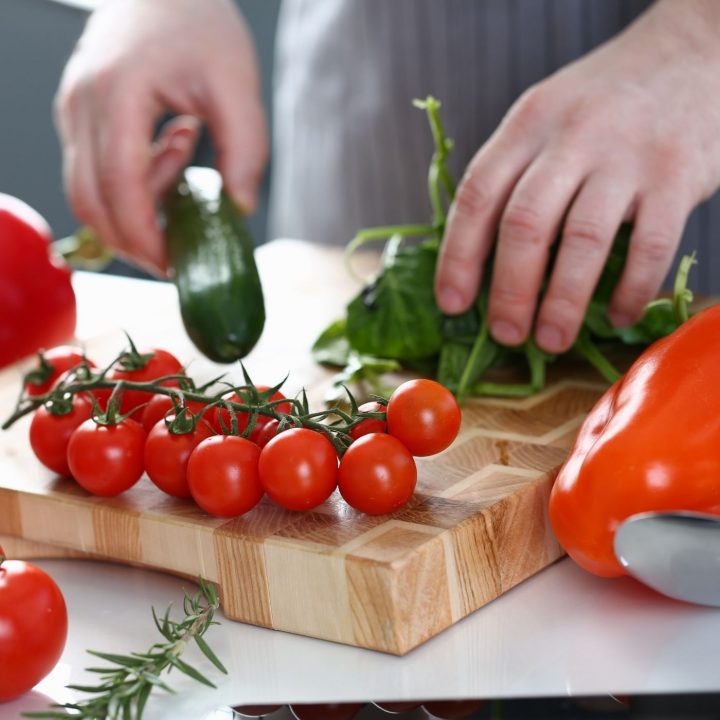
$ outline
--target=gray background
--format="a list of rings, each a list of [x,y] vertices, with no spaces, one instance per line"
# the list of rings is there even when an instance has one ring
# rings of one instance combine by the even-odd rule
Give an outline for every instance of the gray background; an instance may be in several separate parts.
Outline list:
[[[83,28],[87,15],[84,10],[48,0],[0,0],[0,191],[19,197],[39,211],[48,220],[57,238],[73,233],[76,224],[67,206],[62,188],[60,150],[52,119],[52,101],[64,66]],[[262,69],[265,106],[271,111],[270,101],[275,27],[280,0],[240,0],[239,4],[254,35]],[[258,243],[266,241],[268,170],[260,208],[250,222],[252,235]],[[199,151],[198,161],[209,160],[210,154],[207,143],[203,143]],[[112,270],[129,274],[141,274],[121,264],[114,262]]]

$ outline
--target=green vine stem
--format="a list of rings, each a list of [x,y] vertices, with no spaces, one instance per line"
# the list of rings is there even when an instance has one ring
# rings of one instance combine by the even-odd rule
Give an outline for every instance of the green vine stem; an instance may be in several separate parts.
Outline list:
[[[353,399],[352,406],[354,412],[348,413],[338,406],[311,413],[304,391],[301,397],[269,401],[270,396],[279,390],[285,381],[266,391],[259,392],[243,368],[246,384],[237,386],[218,380],[221,390],[212,393],[212,384],[197,388],[189,377],[182,375],[167,375],[151,381],[134,382],[125,378],[118,380],[108,377],[108,371],[127,353],[122,353],[103,369],[95,371],[85,365],[79,366],[77,375],[70,373],[64,381],[44,395],[32,396],[21,395],[13,412],[1,426],[5,431],[17,421],[43,405],[55,414],[62,415],[71,412],[73,396],[85,393],[91,396],[93,390],[108,389],[112,391],[107,411],[103,413],[96,406],[93,418],[101,425],[117,424],[128,415],[119,415],[118,408],[122,393],[128,390],[144,391],[149,398],[154,394],[169,395],[178,409],[185,410],[179,420],[172,425],[175,433],[190,432],[196,423],[211,408],[220,407],[228,411],[230,425],[224,429],[238,435],[237,413],[248,414],[248,423],[241,435],[246,438],[255,426],[259,415],[278,420],[282,427],[304,427],[326,434],[341,457],[351,442],[348,432],[365,418],[382,418],[382,413],[360,411]],[[189,423],[185,405],[189,400],[206,406],[197,414],[195,423]],[[290,403],[291,409],[288,414],[278,410],[278,405]],[[247,401],[239,402],[226,397],[231,392]]]
[[[432,96],[428,96],[423,100],[413,100],[413,106],[426,111],[430,125],[435,147],[428,173],[428,190],[433,211],[433,221],[436,228],[444,227],[447,212],[446,207],[452,202],[455,192],[455,184],[446,165],[447,156],[453,147],[453,141],[446,137],[440,115],[441,102]]]
[[[697,262],[695,252],[690,255],[684,256],[681,260],[674,280],[673,295],[672,299],[674,316],[678,326],[688,320],[689,316],[688,306],[693,300],[693,293],[687,287],[688,278],[690,270]]]

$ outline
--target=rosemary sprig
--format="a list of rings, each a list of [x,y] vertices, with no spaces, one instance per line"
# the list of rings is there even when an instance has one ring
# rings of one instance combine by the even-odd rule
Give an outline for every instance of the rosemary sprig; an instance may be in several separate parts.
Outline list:
[[[50,710],[23,714],[29,718],[42,718],[50,720],[66,720],[70,717],[89,720],[141,720],[147,702],[154,688],[159,688],[171,693],[175,692],[161,678],[162,673],[168,673],[175,669],[202,684],[214,688],[214,684],[180,657],[193,639],[200,650],[220,672],[227,674],[227,670],[203,638],[209,627],[219,623],[212,621],[219,604],[218,595],[214,586],[199,579],[200,590],[192,597],[185,593],[184,606],[185,617],[179,623],[170,619],[171,604],[160,619],[152,609],[154,623],[165,640],[153,644],[147,652],[122,655],[93,651],[88,653],[109,663],[108,667],[86,669],[100,676],[100,684],[91,686],[71,685],[67,688],[94,696],[74,703],[52,705]]]

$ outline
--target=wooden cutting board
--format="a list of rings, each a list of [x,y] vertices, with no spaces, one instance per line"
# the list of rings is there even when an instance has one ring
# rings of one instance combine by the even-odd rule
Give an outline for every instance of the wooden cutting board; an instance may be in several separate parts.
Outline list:
[[[558,559],[562,553],[549,528],[546,509],[551,484],[582,420],[604,388],[591,371],[568,367],[554,367],[548,387],[539,395],[529,399],[469,401],[464,408],[461,432],[454,444],[442,454],[419,461],[418,492],[409,505],[392,515],[372,518],[348,508],[336,492],[323,506],[304,514],[285,511],[265,500],[246,516],[231,520],[209,517],[191,503],[163,495],[147,478],[118,498],[106,499],[90,496],[71,480],[55,477],[34,459],[27,441],[27,418],[0,435],[0,541],[9,555],[28,557],[86,557],[106,559],[213,581],[219,585],[224,613],[229,619],[402,655]],[[290,370],[290,390],[306,387],[312,400],[321,398],[332,375],[309,360],[309,345],[322,327],[339,314],[354,288],[343,271],[339,252],[292,241],[278,241],[262,248],[258,258],[267,297],[268,322],[266,333],[246,364],[257,381],[271,384]],[[137,282],[122,324],[142,340],[180,352],[184,360],[197,357],[182,333],[172,287]],[[108,361],[123,345],[116,327],[87,342],[89,355]],[[0,373],[0,409],[8,415],[18,391],[18,367]],[[97,296],[98,278],[77,282],[80,303],[112,303]],[[194,360],[193,375],[209,377],[218,368]]]

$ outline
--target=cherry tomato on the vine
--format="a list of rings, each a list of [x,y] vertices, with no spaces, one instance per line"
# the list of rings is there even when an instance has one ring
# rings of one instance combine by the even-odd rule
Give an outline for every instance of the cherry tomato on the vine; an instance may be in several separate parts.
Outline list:
[[[384,433],[387,429],[387,424],[385,419],[365,418],[347,432],[354,440],[367,434],[374,433]],[[375,401],[371,401],[360,405],[359,410],[365,412],[381,412],[385,414],[386,410],[383,405]]]
[[[254,441],[260,448],[264,448],[268,443],[271,440],[278,434],[279,421],[275,419],[269,419],[269,422],[264,423],[262,427],[255,437]]]
[[[33,396],[43,395],[50,391],[57,379],[65,372],[83,363],[83,349],[78,347],[63,345],[49,349],[42,354],[44,359],[45,367],[38,362],[28,375],[33,379],[26,381],[25,388],[28,395]],[[93,363],[88,361],[89,366],[94,367]]]
[[[67,610],[61,591],[49,575],[37,566],[22,561],[4,560],[0,566],[0,669],[0,703],[28,692],[55,667],[64,649],[67,633]]]
[[[67,452],[69,468],[74,479],[88,492],[102,496],[113,496],[121,493],[133,486],[142,476],[144,469],[144,448],[146,434],[141,424],[128,418],[115,425],[100,425],[91,419],[84,422],[75,430],[70,439]]]
[[[461,421],[461,410],[454,395],[440,383],[426,379],[417,379],[403,383],[392,393],[387,406],[388,433],[401,441],[414,456],[426,456],[436,454],[449,447],[458,434]]]
[[[258,474],[259,447],[248,439],[230,435],[215,435],[200,442],[191,453],[187,465],[187,481],[192,497],[199,506],[208,513],[222,517],[233,517],[248,512],[259,502],[264,493]]]
[[[203,421],[199,421],[192,432],[180,434],[172,434],[164,418],[157,421],[146,438],[144,451],[144,467],[149,477],[156,486],[171,496],[184,498],[192,496],[187,479],[187,463],[192,452],[198,444],[213,434],[212,429]],[[174,417],[169,415],[168,420]]]
[[[141,421],[145,430],[149,433],[158,421],[174,410],[173,402],[170,396],[162,394],[154,394],[142,411]],[[200,402],[190,400],[186,400],[185,405],[194,415],[199,414],[205,405]],[[207,421],[208,415],[212,414],[212,409],[202,417]]]
[[[324,502],[332,493],[337,485],[338,460],[336,451],[332,443],[324,433],[307,428],[292,428],[277,435],[261,451],[259,464],[260,480],[269,497],[280,506],[290,510],[305,510],[313,508]]]
[[[33,415],[29,430],[29,439],[32,450],[39,461],[45,466],[59,475],[67,476],[71,474],[67,459],[67,450],[70,439],[76,428],[91,417],[92,405],[90,401],[81,395],[75,395],[72,400],[71,412],[61,415],[54,415],[48,407],[44,406],[39,407]]]
[[[228,410],[218,406],[215,410],[212,417],[209,421],[214,430],[219,433],[229,432],[231,428],[231,416]],[[274,418],[267,416],[259,415],[249,437],[251,441],[256,443],[266,425]],[[225,398],[232,402],[248,404],[250,400],[250,393],[241,391],[240,393],[231,393]],[[238,434],[242,434],[248,426],[250,413],[240,412],[236,414],[238,430]],[[288,401],[275,406],[276,411],[282,413],[289,413],[293,405]],[[287,399],[280,391],[275,391],[265,402],[277,401]],[[265,385],[260,385],[255,387],[259,393],[268,392],[271,388]]]
[[[371,433],[356,440],[345,452],[339,466],[338,485],[341,495],[350,506],[364,513],[375,515],[390,513],[404,505],[411,499],[417,480],[417,470],[413,457],[407,448],[395,437],[382,433]]]
[[[132,370],[126,370],[119,364],[108,373],[108,378],[116,380],[125,380],[135,382],[144,382],[151,381],[164,376],[182,374],[183,366],[177,358],[166,350],[154,348],[147,351],[143,351],[139,354],[152,354],[144,367]],[[140,405],[149,401],[153,395],[139,390],[124,390],[122,398],[120,412],[126,414],[132,411]],[[162,384],[176,384],[171,381],[166,381]]]

